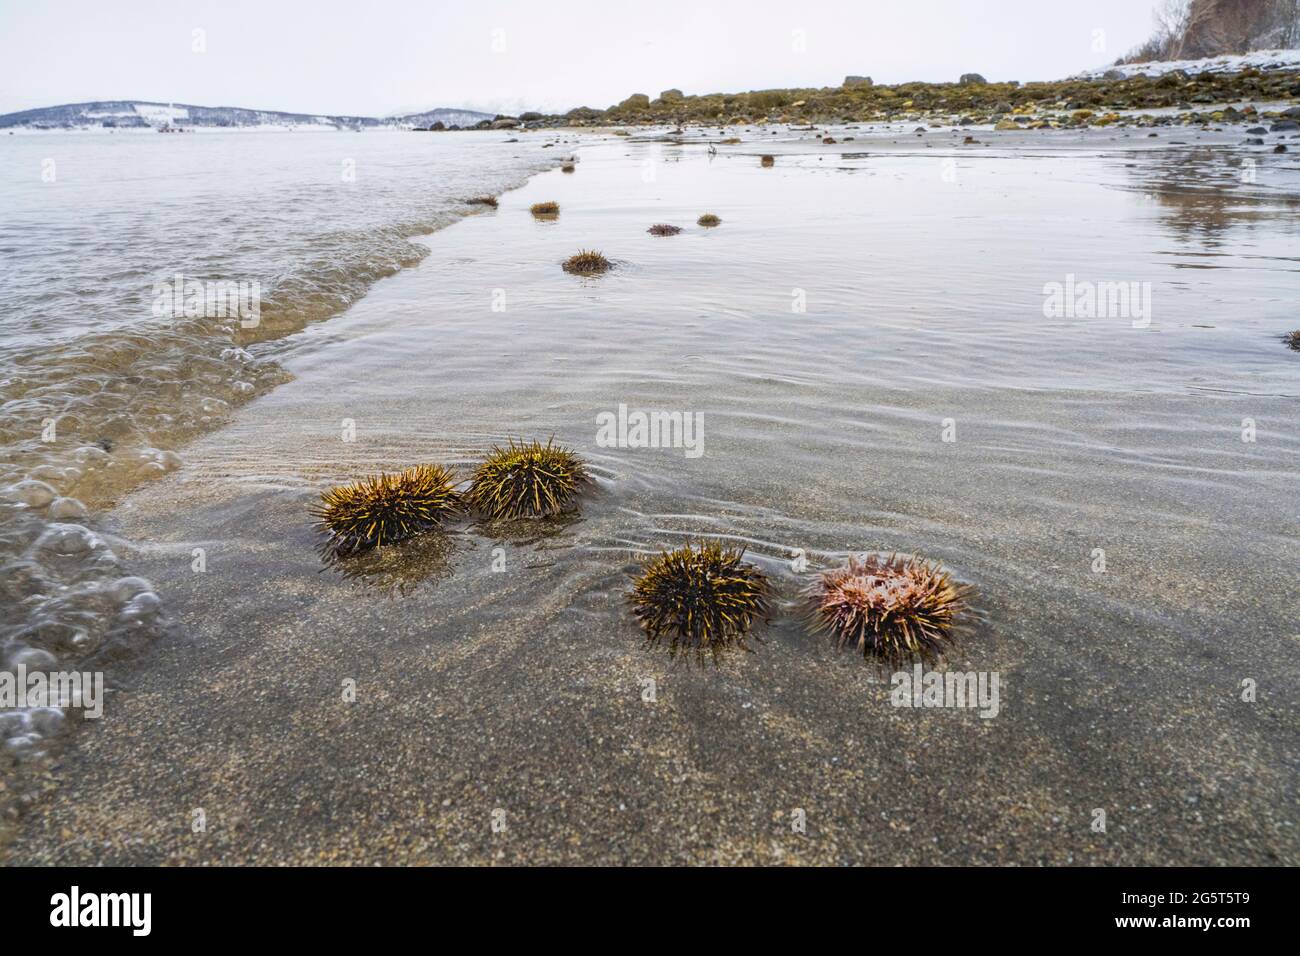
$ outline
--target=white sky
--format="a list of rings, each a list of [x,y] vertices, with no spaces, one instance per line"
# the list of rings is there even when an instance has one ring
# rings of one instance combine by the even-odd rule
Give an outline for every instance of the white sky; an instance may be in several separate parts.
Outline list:
[[[671,86],[693,93],[836,85],[849,73],[871,75],[877,82],[946,81],[972,70],[994,79],[1055,79],[1111,61],[1148,37],[1155,0],[729,0],[585,0],[500,0],[0,0],[0,112],[95,99],[141,99],[320,113],[374,115],[444,106],[465,106],[512,113],[527,109],[564,110],[581,104],[603,108],[636,91],[654,95]],[[204,31],[206,52],[193,51],[195,29]]]

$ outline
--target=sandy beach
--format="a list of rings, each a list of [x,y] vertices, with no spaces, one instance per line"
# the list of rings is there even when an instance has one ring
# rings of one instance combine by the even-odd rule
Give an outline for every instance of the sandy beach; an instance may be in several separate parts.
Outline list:
[[[231,423],[186,445],[182,467],[121,500],[103,524],[120,556],[164,598],[169,628],[148,652],[117,667],[103,720],[82,725],[23,786],[41,795],[8,822],[0,857],[13,864],[787,863],[792,864],[1296,864],[1300,728],[1295,721],[1299,600],[1287,575],[1297,564],[1296,359],[1277,343],[1296,297],[1300,171],[1293,156],[1257,155],[1259,182],[1243,185],[1238,132],[1009,132],[860,127],[756,132],[711,153],[699,135],[584,136],[574,172],[543,171],[487,209],[421,239],[430,254],[374,287],[342,314],[283,340],[271,354],[293,378],[233,412]],[[577,514],[561,521],[491,524],[470,520],[342,567],[322,565],[309,512],[322,489],[369,473],[437,461],[463,478],[496,442],[553,437],[588,459],[595,481]],[[806,632],[798,596],[811,573],[866,551],[940,559],[973,593],[960,645],[942,668],[1000,675],[999,713],[891,706],[889,673]],[[748,650],[703,663],[647,647],[625,600],[642,557],[704,536],[742,545],[778,588],[777,612]],[[703,414],[703,452],[597,445],[597,416],[622,406]],[[1047,317],[1048,283],[1155,278],[1147,316]],[[608,276],[583,280],[560,270],[565,256],[595,246],[616,262]],[[558,220],[534,221],[530,204],[558,201]],[[682,225],[680,236],[647,236],[656,222]]]

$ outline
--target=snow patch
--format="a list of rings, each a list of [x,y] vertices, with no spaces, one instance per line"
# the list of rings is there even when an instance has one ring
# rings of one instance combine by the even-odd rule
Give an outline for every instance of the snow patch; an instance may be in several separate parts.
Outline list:
[[[1152,77],[1157,77],[1180,69],[1190,75],[1201,73],[1236,73],[1251,68],[1263,71],[1274,70],[1300,70],[1300,49],[1285,50],[1264,50],[1238,55],[1229,55],[1193,60],[1158,61],[1135,63],[1099,68],[1074,75],[1071,79],[1098,79],[1108,72],[1117,71],[1123,73],[1126,78],[1142,74]]]

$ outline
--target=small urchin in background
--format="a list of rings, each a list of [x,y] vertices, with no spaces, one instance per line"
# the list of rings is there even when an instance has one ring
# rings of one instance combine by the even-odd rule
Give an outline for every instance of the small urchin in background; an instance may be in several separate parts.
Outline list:
[[[716,227],[721,223],[721,219],[716,215],[709,212],[698,217],[697,224],[702,227]]]
[[[440,465],[419,465],[394,474],[382,474],[324,491],[313,514],[318,520],[318,529],[327,536],[325,551],[333,556],[340,557],[404,540],[436,526],[459,508],[460,498],[451,474]]]
[[[867,555],[860,558],[850,557],[846,566],[821,572],[805,593],[814,627],[833,636],[839,649],[852,645],[865,656],[894,665],[913,658],[933,659],[954,642],[954,624],[965,603],[967,588],[954,582],[950,574],[939,565],[916,557]]]
[[[610,269],[612,264],[603,254],[595,250],[582,250],[569,257],[562,265],[564,271],[579,275],[588,276],[602,274]]]
[[[770,586],[762,572],[743,560],[744,550],[709,541],[685,546],[659,554],[646,564],[629,597],[633,611],[652,645],[666,639],[674,653],[679,649],[716,652],[730,645],[744,646],[744,639],[757,619],[768,617]]]
[[[582,486],[590,480],[583,460],[570,449],[548,442],[544,445],[537,441],[516,444],[512,439],[506,447],[495,447],[475,472],[465,498],[469,505],[488,518],[501,519],[548,517],[561,513],[575,501]]]
[[[1283,336],[1283,341],[1292,350],[1300,351],[1300,330],[1295,330]]]
[[[682,230],[681,227],[669,224],[655,224],[648,228],[647,232],[652,235],[657,236],[671,236],[679,234]]]
[[[533,204],[530,208],[530,211],[533,216],[540,219],[553,219],[558,217],[560,211],[560,207],[558,203],[553,201],[546,201]]]

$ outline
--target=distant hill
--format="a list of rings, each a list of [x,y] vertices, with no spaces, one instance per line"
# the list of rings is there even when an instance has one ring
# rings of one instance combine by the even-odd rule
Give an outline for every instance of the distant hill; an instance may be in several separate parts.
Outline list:
[[[53,106],[0,115],[0,128],[53,129],[119,128],[235,128],[268,126],[348,129],[426,127],[436,122],[464,127],[493,119],[493,115],[464,109],[439,109],[382,118],[357,116],[294,113],[230,107],[209,107],[187,104],[129,101],[101,101]]]

